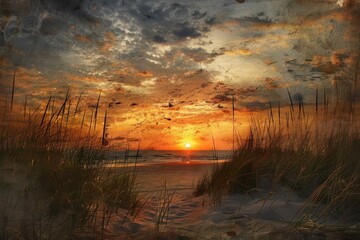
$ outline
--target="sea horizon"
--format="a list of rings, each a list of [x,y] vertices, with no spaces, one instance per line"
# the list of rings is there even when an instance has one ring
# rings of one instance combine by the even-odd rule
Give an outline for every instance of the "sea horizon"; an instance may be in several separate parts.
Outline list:
[[[209,150],[138,150],[115,150],[113,151],[109,151],[105,157],[105,161],[122,161],[131,162],[135,161],[140,162],[166,162],[189,161],[195,161],[224,160],[229,159],[232,153],[232,150],[215,150],[217,151]]]

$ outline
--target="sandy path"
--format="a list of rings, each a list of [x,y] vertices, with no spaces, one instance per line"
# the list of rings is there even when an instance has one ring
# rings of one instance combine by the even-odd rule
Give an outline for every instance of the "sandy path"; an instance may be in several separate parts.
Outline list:
[[[212,164],[194,161],[190,162],[180,162],[168,162],[147,164],[145,165],[139,164],[136,166],[137,186],[144,203],[144,205],[141,210],[137,215],[135,219],[129,215],[124,219],[124,214],[114,217],[111,232],[127,232],[127,239],[147,239],[143,235],[155,234],[155,226],[158,218],[164,210],[166,213],[160,225],[160,231],[164,232],[174,231],[180,229],[185,229],[189,224],[197,222],[206,212],[209,207],[206,197],[194,197],[193,192],[197,182],[206,171],[211,171]],[[125,171],[132,170],[132,166],[125,169]],[[124,170],[121,166],[120,171]]]

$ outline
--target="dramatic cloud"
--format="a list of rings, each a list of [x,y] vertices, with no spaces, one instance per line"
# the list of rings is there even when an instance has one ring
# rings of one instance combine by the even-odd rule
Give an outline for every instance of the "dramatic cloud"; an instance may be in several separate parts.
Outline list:
[[[332,84],[348,84],[356,79],[355,67],[358,57],[360,26],[359,1],[353,0],[298,1],[294,0],[269,1],[265,0],[249,1],[240,0],[208,1],[144,0],[47,0],[21,0],[17,1],[0,1],[1,22],[0,27],[0,92],[2,100],[11,94],[12,78],[15,70],[17,76],[16,97],[19,104],[30,98],[29,104],[37,104],[51,94],[57,100],[64,97],[68,89],[74,99],[82,93],[81,109],[89,115],[101,91],[101,112],[108,108],[112,126],[122,135],[119,139],[146,138],[147,134],[158,135],[160,139],[170,134],[181,135],[182,126],[186,123],[188,133],[194,131],[194,137],[197,127],[203,136],[210,125],[223,120],[222,128],[231,123],[231,112],[232,96],[235,95],[237,111],[260,111],[267,108],[269,100],[288,102],[287,88],[292,93],[298,94],[306,104],[313,104],[314,88],[331,88]]]

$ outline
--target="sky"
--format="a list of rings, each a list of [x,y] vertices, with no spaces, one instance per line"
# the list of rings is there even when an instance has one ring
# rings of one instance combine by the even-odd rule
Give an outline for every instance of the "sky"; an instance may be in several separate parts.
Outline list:
[[[359,54],[360,25],[359,0],[186,0],[181,1],[167,0],[20,0],[16,1],[4,0],[0,2],[0,94],[3,108],[11,95],[14,69],[16,73],[15,101],[20,107],[26,99],[34,108],[40,104],[43,109],[50,95],[59,105],[69,90],[73,104],[81,96],[78,112],[78,119],[85,112],[86,119],[90,119],[100,93],[100,117],[107,109],[108,119],[108,139],[113,145],[141,140],[142,149],[181,149],[189,142],[193,149],[211,149],[213,135],[218,149],[232,149],[232,97],[235,102],[235,127],[240,134],[246,131],[250,118],[267,111],[270,103],[289,106],[287,88],[296,101],[300,96],[306,105],[314,105],[316,88],[325,89],[332,93],[335,86],[346,90],[355,81]]]

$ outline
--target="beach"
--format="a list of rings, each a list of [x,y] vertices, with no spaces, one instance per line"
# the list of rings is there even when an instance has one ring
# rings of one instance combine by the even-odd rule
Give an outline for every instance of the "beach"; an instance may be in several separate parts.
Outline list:
[[[144,204],[137,214],[132,215],[125,212],[113,220],[110,232],[115,235],[120,234],[127,239],[277,239],[281,240],[290,239],[354,239],[360,235],[359,225],[345,223],[347,232],[343,231],[335,218],[321,219],[329,225],[324,225],[322,230],[319,229],[320,222],[313,222],[301,218],[309,211],[317,212],[323,209],[321,205],[312,207],[306,204],[306,199],[300,197],[291,189],[279,186],[271,187],[265,181],[262,185],[265,189],[255,189],[246,193],[225,195],[220,205],[213,205],[208,195],[196,197],[194,193],[197,183],[204,174],[209,174],[216,165],[214,161],[195,160],[185,161],[171,159],[167,161],[155,161],[145,164],[139,163],[136,167],[137,186]],[[124,167],[118,167],[118,169],[134,169],[134,165]],[[164,214],[159,223],[159,215]],[[302,224],[301,228],[297,228],[297,224]]]
[[[308,202],[306,198],[302,198],[291,188],[279,186],[272,186],[267,179],[263,179],[258,188],[241,193],[223,194],[220,204],[215,204],[207,193],[198,197],[194,195],[197,184],[204,174],[210,174],[216,168],[224,164],[225,160],[188,159],[184,161],[180,158],[164,160],[155,158],[147,162],[139,162],[133,159],[128,159],[125,165],[123,161],[111,162],[104,162],[104,174],[111,173],[120,174],[127,173],[136,177],[135,189],[138,194],[137,208],[119,208],[115,211],[108,208],[94,210],[96,216],[88,227],[73,232],[72,239],[166,239],[188,240],[203,239],[260,239],[277,239],[281,240],[292,239],[306,239],[317,240],[336,239],[340,240],[351,239],[358,239],[360,235],[360,225],[355,221],[338,220],[335,215],[313,220],[308,214],[313,215],[322,211],[325,206]],[[52,225],[62,218],[56,218],[46,223],[47,218],[35,215],[42,213],[47,207],[46,198],[31,190],[23,197],[17,193],[18,189],[22,189],[26,180],[26,172],[8,168],[3,180],[11,184],[6,196],[17,200],[8,204],[13,211],[9,211],[9,216],[12,223],[19,224],[22,231],[30,231],[34,215],[38,218],[42,228],[45,234],[51,234]],[[9,239],[17,239],[23,233],[9,227]]]

